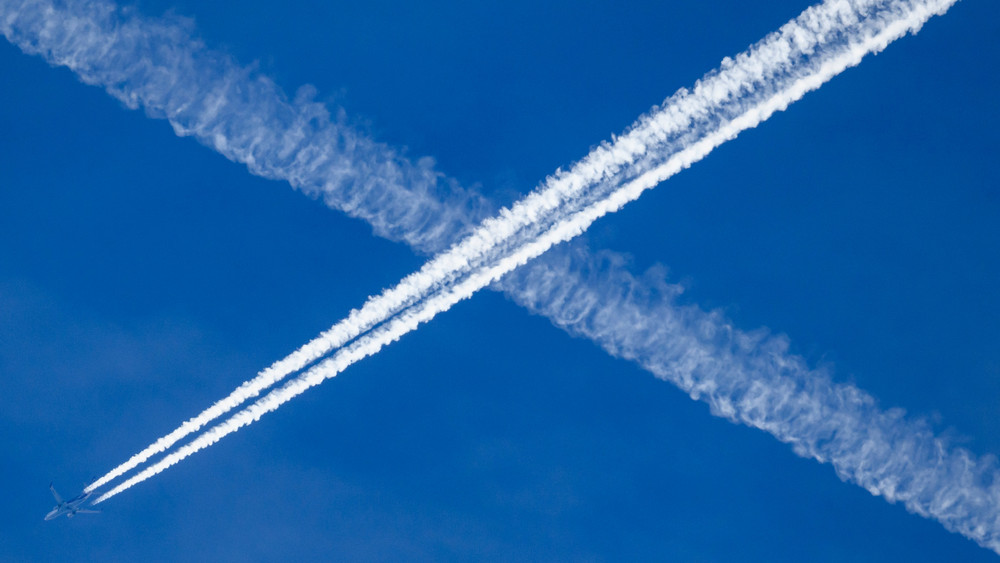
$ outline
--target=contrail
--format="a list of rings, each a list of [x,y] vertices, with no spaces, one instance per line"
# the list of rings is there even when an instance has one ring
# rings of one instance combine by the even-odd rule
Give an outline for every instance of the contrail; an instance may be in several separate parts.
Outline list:
[[[197,438],[102,496],[96,502],[101,502],[152,476],[256,420],[307,389],[341,372],[354,362],[373,354],[389,343],[533,257],[539,255],[555,241],[568,239],[599,216],[616,209],[659,181],[702,157],[740,130],[753,126],[839,72],[860,60],[859,46],[872,50],[920,25],[908,19],[907,25],[889,26],[883,32],[854,43],[852,48],[834,62],[822,65],[823,74],[802,78],[784,95],[775,97],[762,107],[720,129],[677,155],[661,168],[646,174],[616,191],[613,196],[570,218],[494,266],[474,272],[460,283],[443,288],[439,294],[418,304],[313,368]],[[741,346],[749,350],[763,349],[763,358],[757,361],[760,374],[771,376],[770,387],[760,385],[768,380],[754,373],[729,376],[733,382],[745,381],[746,385],[728,389],[729,394],[719,394],[720,387],[712,384],[712,379],[719,380],[719,374],[712,374],[708,381],[675,381],[696,397],[701,394],[709,395],[714,409],[718,414],[770,430],[781,438],[795,443],[797,452],[825,461],[832,461],[843,476],[844,459],[832,459],[823,451],[832,443],[858,445],[860,433],[856,433],[849,439],[844,427],[815,416],[804,418],[804,414],[829,415],[818,402],[814,413],[800,405],[781,404],[790,397],[795,403],[797,383],[782,371],[794,371],[795,365],[767,365],[785,356],[785,351],[771,341],[761,348],[761,338],[751,339],[737,332]],[[927,441],[932,448],[926,454],[940,458],[947,452],[940,441],[917,423],[899,425],[898,413],[879,411],[871,398],[852,387],[831,385],[824,377],[816,377],[814,394],[822,398],[833,396],[845,401],[850,408],[839,408],[843,418],[861,420],[855,413],[873,414],[874,428],[867,428],[891,446],[894,438],[903,433],[910,445],[903,453],[916,461]],[[897,495],[913,510],[928,508],[923,514],[936,517],[951,529],[956,529],[984,544],[993,546],[982,525],[967,526],[970,514],[955,509],[963,499],[945,494],[944,501],[940,496],[924,506],[903,495]],[[891,497],[896,491],[886,492],[875,487],[886,485],[885,475],[898,477],[898,468],[890,465],[868,470],[869,475],[857,474],[846,475],[873,490]],[[796,432],[783,432],[767,423],[774,413],[807,428],[815,438],[809,442],[796,439]],[[696,367],[705,362],[697,357],[706,351],[719,352],[695,340],[681,359]],[[650,369],[665,378],[679,372],[676,357],[665,362],[642,362]],[[598,319],[618,318],[615,329],[620,330],[634,321],[634,315],[597,315]],[[943,467],[958,467],[971,459],[965,452],[956,451]],[[749,363],[746,358],[727,358],[724,353],[713,357],[722,365]],[[602,327],[595,336],[607,347],[614,341],[606,336],[614,332]],[[676,328],[676,314],[664,316],[666,331]],[[688,367],[686,373],[704,377],[705,370]],[[777,408],[761,410],[761,406],[782,398]],[[558,310],[564,303],[557,299],[544,300]],[[648,339],[639,338],[635,343],[641,344]],[[619,350],[612,350],[619,355],[628,355]],[[878,430],[888,430],[883,436]]]
[[[69,67],[84,83],[100,87],[131,109],[143,108],[150,117],[167,119],[178,136],[191,136],[233,161],[246,164],[252,173],[269,178],[285,180],[297,188],[371,224],[376,234],[403,241],[429,254],[442,251],[494,213],[495,207],[477,194],[463,189],[436,171],[429,157],[413,162],[389,146],[375,142],[349,125],[340,111],[334,116],[323,104],[312,101],[314,90],[303,86],[292,100],[270,79],[235,62],[229,55],[208,49],[195,35],[192,21],[172,14],[158,18],[143,17],[135,8],[119,7],[111,0],[0,0],[0,33],[26,53],[40,55],[53,65]]]
[[[627,272],[614,253],[591,255],[579,248],[561,248],[503,278],[503,287],[512,298],[570,332],[593,339],[612,354],[632,360],[711,405],[714,413],[767,431],[793,445],[796,453],[832,463],[839,475],[925,516],[937,518],[947,527],[998,551],[998,477],[994,466],[961,449],[951,449],[926,426],[877,407],[874,398],[850,385],[832,383],[828,374],[810,370],[801,358],[789,354],[783,339],[735,330],[723,316],[672,303],[676,290],[648,277],[639,280]],[[178,134],[190,134],[261,175],[285,179],[308,193],[320,195],[329,205],[371,222],[379,235],[405,241],[422,252],[438,251],[488,213],[490,204],[444,180],[426,160],[413,165],[392,151],[355,134],[340,121],[331,121],[325,109],[302,96],[289,103],[274,85],[191,40],[188,23],[162,19],[145,30],[130,13],[118,14],[109,4],[91,3],[91,16],[77,14],[74,32],[47,46],[29,31],[11,31],[16,11],[40,3],[2,2],[0,21],[4,34],[27,51],[41,53],[53,63],[70,65],[88,83],[101,85],[132,108],[142,105],[151,116],[168,117]],[[828,2],[825,6],[848,12],[880,9],[943,12],[952,2]],[[121,31],[115,37],[116,58],[101,60],[112,44],[98,29],[103,22]],[[371,181],[351,169],[353,156],[378,153],[364,168]],[[65,14],[43,14],[51,21]]]
[[[816,53],[854,48],[839,37],[847,33],[862,36],[878,28],[892,11],[865,19],[835,2],[808,9],[804,14],[704,79],[691,91],[683,90],[640,120],[612,144],[604,143],[572,168],[548,178],[539,189],[495,219],[490,219],[449,253],[443,254],[400,283],[393,291],[373,299],[342,322],[237,388],[234,392],[158,440],[85,488],[90,492],[128,472],[230,410],[407,307],[438,285],[453,281],[459,273],[489,262],[489,255],[515,238],[527,239],[558,218],[588,203],[606,198],[609,190],[664,160],[730,115],[749,114],[767,106],[758,99],[801,75],[806,76],[782,96],[775,96],[767,103],[785,104],[813,87],[824,57]],[[131,52],[137,37],[174,37],[169,26],[132,17],[117,21],[110,5],[90,4],[53,18],[49,2],[26,2],[5,19],[4,33],[27,50],[42,52],[51,62],[68,64],[89,82],[100,82],[100,76],[112,92],[129,104],[139,97],[147,100],[147,110],[181,115],[185,108],[166,109],[180,96],[159,94],[150,86],[135,87],[146,97],[112,88],[120,82],[135,82],[140,78],[121,78],[121,71],[94,70],[93,66],[107,63],[109,53]],[[198,56],[189,53],[173,63],[173,68],[194,68],[228,77],[237,73],[223,57],[200,57],[212,62],[197,66]],[[242,158],[253,167],[265,160],[254,156],[261,138],[284,138],[257,131]],[[392,160],[374,143],[357,166]],[[351,130],[329,124],[320,140],[349,135]],[[147,68],[147,57],[125,76],[161,76]],[[266,100],[277,90],[272,84],[250,98]],[[232,141],[213,139],[238,153]],[[148,99],[171,100],[162,108]],[[170,118],[177,129],[189,127]],[[731,136],[744,127],[734,127]],[[868,8],[879,2],[866,2]]]
[[[906,417],[902,409],[882,409],[874,397],[853,385],[835,382],[827,370],[810,368],[804,359],[788,352],[788,339],[761,329],[749,333],[736,328],[722,314],[676,303],[683,288],[666,283],[663,272],[655,269],[638,278],[624,269],[621,256],[611,252],[592,254],[580,245],[572,245],[563,252],[550,252],[506,276],[500,283],[513,300],[573,335],[593,340],[611,355],[631,361],[709,405],[713,414],[769,433],[792,446],[797,455],[832,464],[838,476],[894,503],[900,502],[913,513],[938,520],[946,527],[1000,554],[1000,472],[993,456],[978,457],[965,449],[952,446],[923,421]]]

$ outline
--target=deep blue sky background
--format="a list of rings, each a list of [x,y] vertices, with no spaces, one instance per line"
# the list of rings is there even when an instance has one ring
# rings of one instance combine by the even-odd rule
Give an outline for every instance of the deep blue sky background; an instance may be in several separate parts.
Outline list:
[[[768,435],[715,418],[676,389],[486,292],[256,424],[106,504],[103,516],[44,523],[50,479],[67,496],[299,345],[423,262],[404,247],[371,237],[369,229],[277,183],[263,180],[89,86],[2,42],[0,62],[0,470],[7,496],[0,517],[0,560],[299,560],[316,557],[342,560],[990,561],[996,555],[836,478],[831,467],[801,459]],[[685,300],[724,310],[745,330],[764,326],[788,334],[796,351],[873,393],[886,406],[902,406],[981,454],[1000,453],[1000,203],[998,82],[1000,3],[963,0],[950,13],[855,68],[592,229],[591,245],[632,253],[636,271],[661,262],[690,287]],[[203,3],[147,0],[138,7],[151,16],[170,8],[194,18],[204,41],[260,68],[290,92],[308,82],[382,140],[437,159],[441,170],[508,203],[658,102],[805,9],[805,1],[653,2],[622,7],[610,2],[370,2],[347,6],[311,1]]]

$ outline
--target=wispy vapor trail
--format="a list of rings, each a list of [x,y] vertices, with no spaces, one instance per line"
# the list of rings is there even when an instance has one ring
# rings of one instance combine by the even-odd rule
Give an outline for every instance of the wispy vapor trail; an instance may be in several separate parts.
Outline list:
[[[285,180],[300,190],[371,224],[376,234],[404,242],[425,252],[441,251],[494,212],[492,205],[476,194],[463,189],[434,170],[431,158],[413,162],[386,145],[375,142],[346,124],[341,112],[333,116],[323,104],[312,101],[313,89],[304,86],[292,100],[270,79],[235,62],[229,55],[209,49],[195,36],[192,21],[178,16],[144,17],[133,8],[119,7],[111,0],[0,0],[0,33],[27,53],[41,55],[52,65],[69,67],[86,84],[99,86],[131,109],[142,108],[150,117],[167,119],[178,136],[192,136],[235,162],[245,163],[252,173],[268,178]]]
[[[998,496],[994,466],[960,449],[950,449],[923,425],[877,408],[873,398],[852,386],[836,384],[787,353],[782,340],[735,330],[720,316],[672,304],[669,289],[653,300],[657,287],[632,277],[612,259],[602,264],[578,251],[563,251],[527,265],[503,281],[509,295],[570,331],[594,339],[613,354],[635,360],[658,376],[675,382],[694,397],[709,401],[715,413],[768,431],[794,446],[798,453],[833,463],[840,475],[926,516],[936,517],[948,527],[997,550]],[[422,251],[438,250],[465,232],[490,208],[488,204],[444,180],[425,162],[413,166],[391,150],[358,136],[304,97],[289,103],[274,85],[197,44],[187,50],[176,45],[191,45],[189,31],[175,21],[152,21],[116,12],[107,4],[74,5],[69,32],[52,23],[51,12],[41,31],[28,25],[35,2],[6,2],[10,7],[2,19],[3,33],[23,48],[75,69],[87,82],[102,85],[133,108],[142,104],[150,115],[168,117],[179,134],[190,134],[261,175],[286,179],[309,193],[321,194],[327,203],[373,223],[378,234],[404,240]],[[781,88],[833,63],[818,60],[833,48],[851,63],[853,49],[879,50],[890,40],[916,28],[932,14],[944,12],[953,2],[830,2],[810,10],[688,91],[682,91],[636,125],[629,135],[672,108],[688,109],[700,91],[717,105],[690,113],[687,124],[634,151],[627,170],[603,181],[606,190],[641,177],[694,140],[692,134],[744,114],[738,101],[760,102]],[[328,361],[342,361],[376,345],[384,327],[350,345]],[[791,61],[778,67],[739,66],[769,47]],[[274,393],[286,393],[330,374],[331,364],[323,363]],[[241,424],[246,410],[195,440],[221,435],[217,429]],[[404,313],[410,315],[446,303],[441,294]],[[268,411],[267,397],[250,407],[256,416]],[[737,78],[735,90],[717,77]],[[802,92],[819,86],[804,80]],[[102,57],[114,50],[118,56],[107,62]],[[816,24],[836,22],[818,33]],[[595,198],[609,194],[595,189]]]
[[[892,502],[899,502],[918,515],[939,520],[948,530],[959,533],[1000,554],[1000,474],[993,456],[978,458],[967,450],[951,446],[922,421],[907,418],[900,409],[883,410],[872,396],[853,385],[833,381],[828,371],[811,369],[801,357],[789,353],[787,339],[761,330],[746,333],[734,327],[723,315],[675,303],[682,289],[665,282],[661,272],[654,270],[639,278],[629,273],[616,253],[592,254],[575,244],[562,253],[550,252],[507,276],[500,283],[513,300],[574,335],[592,339],[613,356],[633,361],[662,379],[673,383],[697,400],[707,402],[715,415],[762,430],[791,445],[797,454],[833,465],[838,476]]]

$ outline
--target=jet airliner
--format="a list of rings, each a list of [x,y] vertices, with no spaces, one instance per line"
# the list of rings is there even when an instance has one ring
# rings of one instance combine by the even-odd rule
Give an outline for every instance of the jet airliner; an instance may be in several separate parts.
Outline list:
[[[50,483],[50,491],[58,504],[43,518],[47,521],[65,515],[70,518],[79,513],[90,514],[100,513],[99,510],[86,509],[81,507],[93,494],[93,492],[84,492],[68,501],[64,501],[54,488]]]

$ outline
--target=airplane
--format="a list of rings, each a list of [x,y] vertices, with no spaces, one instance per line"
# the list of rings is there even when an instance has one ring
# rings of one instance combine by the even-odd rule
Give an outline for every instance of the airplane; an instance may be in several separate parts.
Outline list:
[[[45,516],[44,520],[48,521],[65,514],[69,518],[73,517],[76,513],[92,514],[100,513],[102,511],[81,508],[81,505],[93,495],[93,492],[85,492],[65,502],[56,491],[51,483],[50,486],[50,491],[58,504]]]

